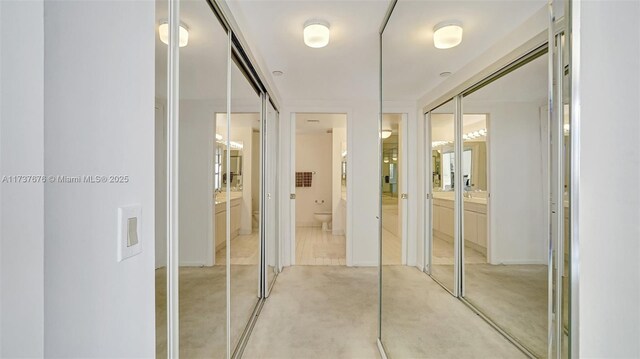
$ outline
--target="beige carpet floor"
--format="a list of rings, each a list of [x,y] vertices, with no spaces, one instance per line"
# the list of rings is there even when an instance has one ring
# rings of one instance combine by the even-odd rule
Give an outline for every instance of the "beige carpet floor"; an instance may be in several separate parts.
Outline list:
[[[522,358],[526,356],[461,302],[453,297],[430,278],[416,268],[401,266],[386,266],[383,270],[383,305],[382,309],[383,321],[382,341],[390,358]]]
[[[180,356],[184,358],[224,358],[226,354],[226,294],[225,285],[226,279],[225,266],[215,266],[211,267],[180,267],[179,296],[179,324]],[[232,284],[231,291],[231,331],[233,344],[237,342],[249,319],[257,302],[257,267],[246,265],[231,265]],[[156,358],[167,358],[166,314],[166,268],[156,269]]]
[[[244,358],[379,358],[376,342],[378,323],[378,268],[367,268],[294,266],[287,268],[280,274],[271,296],[267,300],[251,336],[244,354]],[[383,339],[391,358],[520,358],[524,356],[518,350],[461,302],[451,296],[427,276],[414,268],[398,266],[385,266],[384,325]]]

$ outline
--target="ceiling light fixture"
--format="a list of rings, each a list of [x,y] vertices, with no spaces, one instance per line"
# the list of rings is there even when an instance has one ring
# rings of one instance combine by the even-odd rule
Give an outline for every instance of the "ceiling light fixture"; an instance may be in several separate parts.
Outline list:
[[[272,74],[277,77],[279,77],[283,75],[284,74],[283,71],[275,70],[277,71],[273,71]]]
[[[179,28],[179,47],[183,47],[187,46],[189,38],[189,34],[187,26],[180,23]],[[165,23],[160,24],[158,28],[159,33],[159,37],[162,42],[168,45],[169,41],[169,26],[167,22],[163,22]]]
[[[446,71],[448,72],[444,72],[440,73],[440,77],[447,77],[451,75],[453,73]]]
[[[390,137],[392,133],[392,130],[388,129],[383,129],[381,132],[381,137],[382,139],[386,139]]]
[[[438,24],[434,28],[434,34],[433,36],[434,46],[439,49],[447,49],[452,48],[458,45],[462,42],[463,29],[461,23],[456,21],[447,21]]]
[[[320,20],[308,20],[304,25],[304,29],[303,33],[304,37],[304,43],[308,46],[312,48],[321,48],[327,46],[329,42],[330,32],[329,25],[327,22]]]

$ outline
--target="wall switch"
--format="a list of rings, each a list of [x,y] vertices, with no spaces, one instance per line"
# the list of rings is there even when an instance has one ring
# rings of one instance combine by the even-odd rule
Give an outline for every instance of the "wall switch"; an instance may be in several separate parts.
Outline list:
[[[118,252],[117,254],[118,262],[141,253],[142,248],[139,236],[141,228],[141,205],[131,205],[118,208]]]

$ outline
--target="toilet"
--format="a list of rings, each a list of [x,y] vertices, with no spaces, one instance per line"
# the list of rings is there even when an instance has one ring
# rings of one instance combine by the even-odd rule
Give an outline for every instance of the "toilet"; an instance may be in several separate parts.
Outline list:
[[[325,231],[329,231],[329,223],[331,222],[332,218],[332,213],[330,212],[315,212],[314,215],[315,219],[321,222],[322,224],[322,230]]]

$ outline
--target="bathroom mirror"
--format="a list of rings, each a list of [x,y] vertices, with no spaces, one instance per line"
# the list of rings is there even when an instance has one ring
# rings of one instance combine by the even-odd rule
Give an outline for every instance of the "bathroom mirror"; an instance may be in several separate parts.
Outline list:
[[[229,180],[227,178],[227,167],[225,159],[227,158],[227,152],[226,145],[218,143],[216,146],[216,150],[214,160],[214,188],[216,192],[224,192],[227,181],[230,185],[232,191],[242,191],[242,177],[243,173],[242,150],[242,143],[240,142],[234,141],[239,149],[233,149],[230,151]]]
[[[243,168],[242,155],[242,142],[233,141],[233,146],[237,147],[230,150],[226,150],[224,152],[225,159],[227,155],[227,151],[229,152],[229,167],[227,172],[226,166],[223,166],[223,174],[222,183],[224,186],[228,182],[230,185],[232,191],[241,191],[242,189]],[[229,173],[229,178],[224,174]]]

